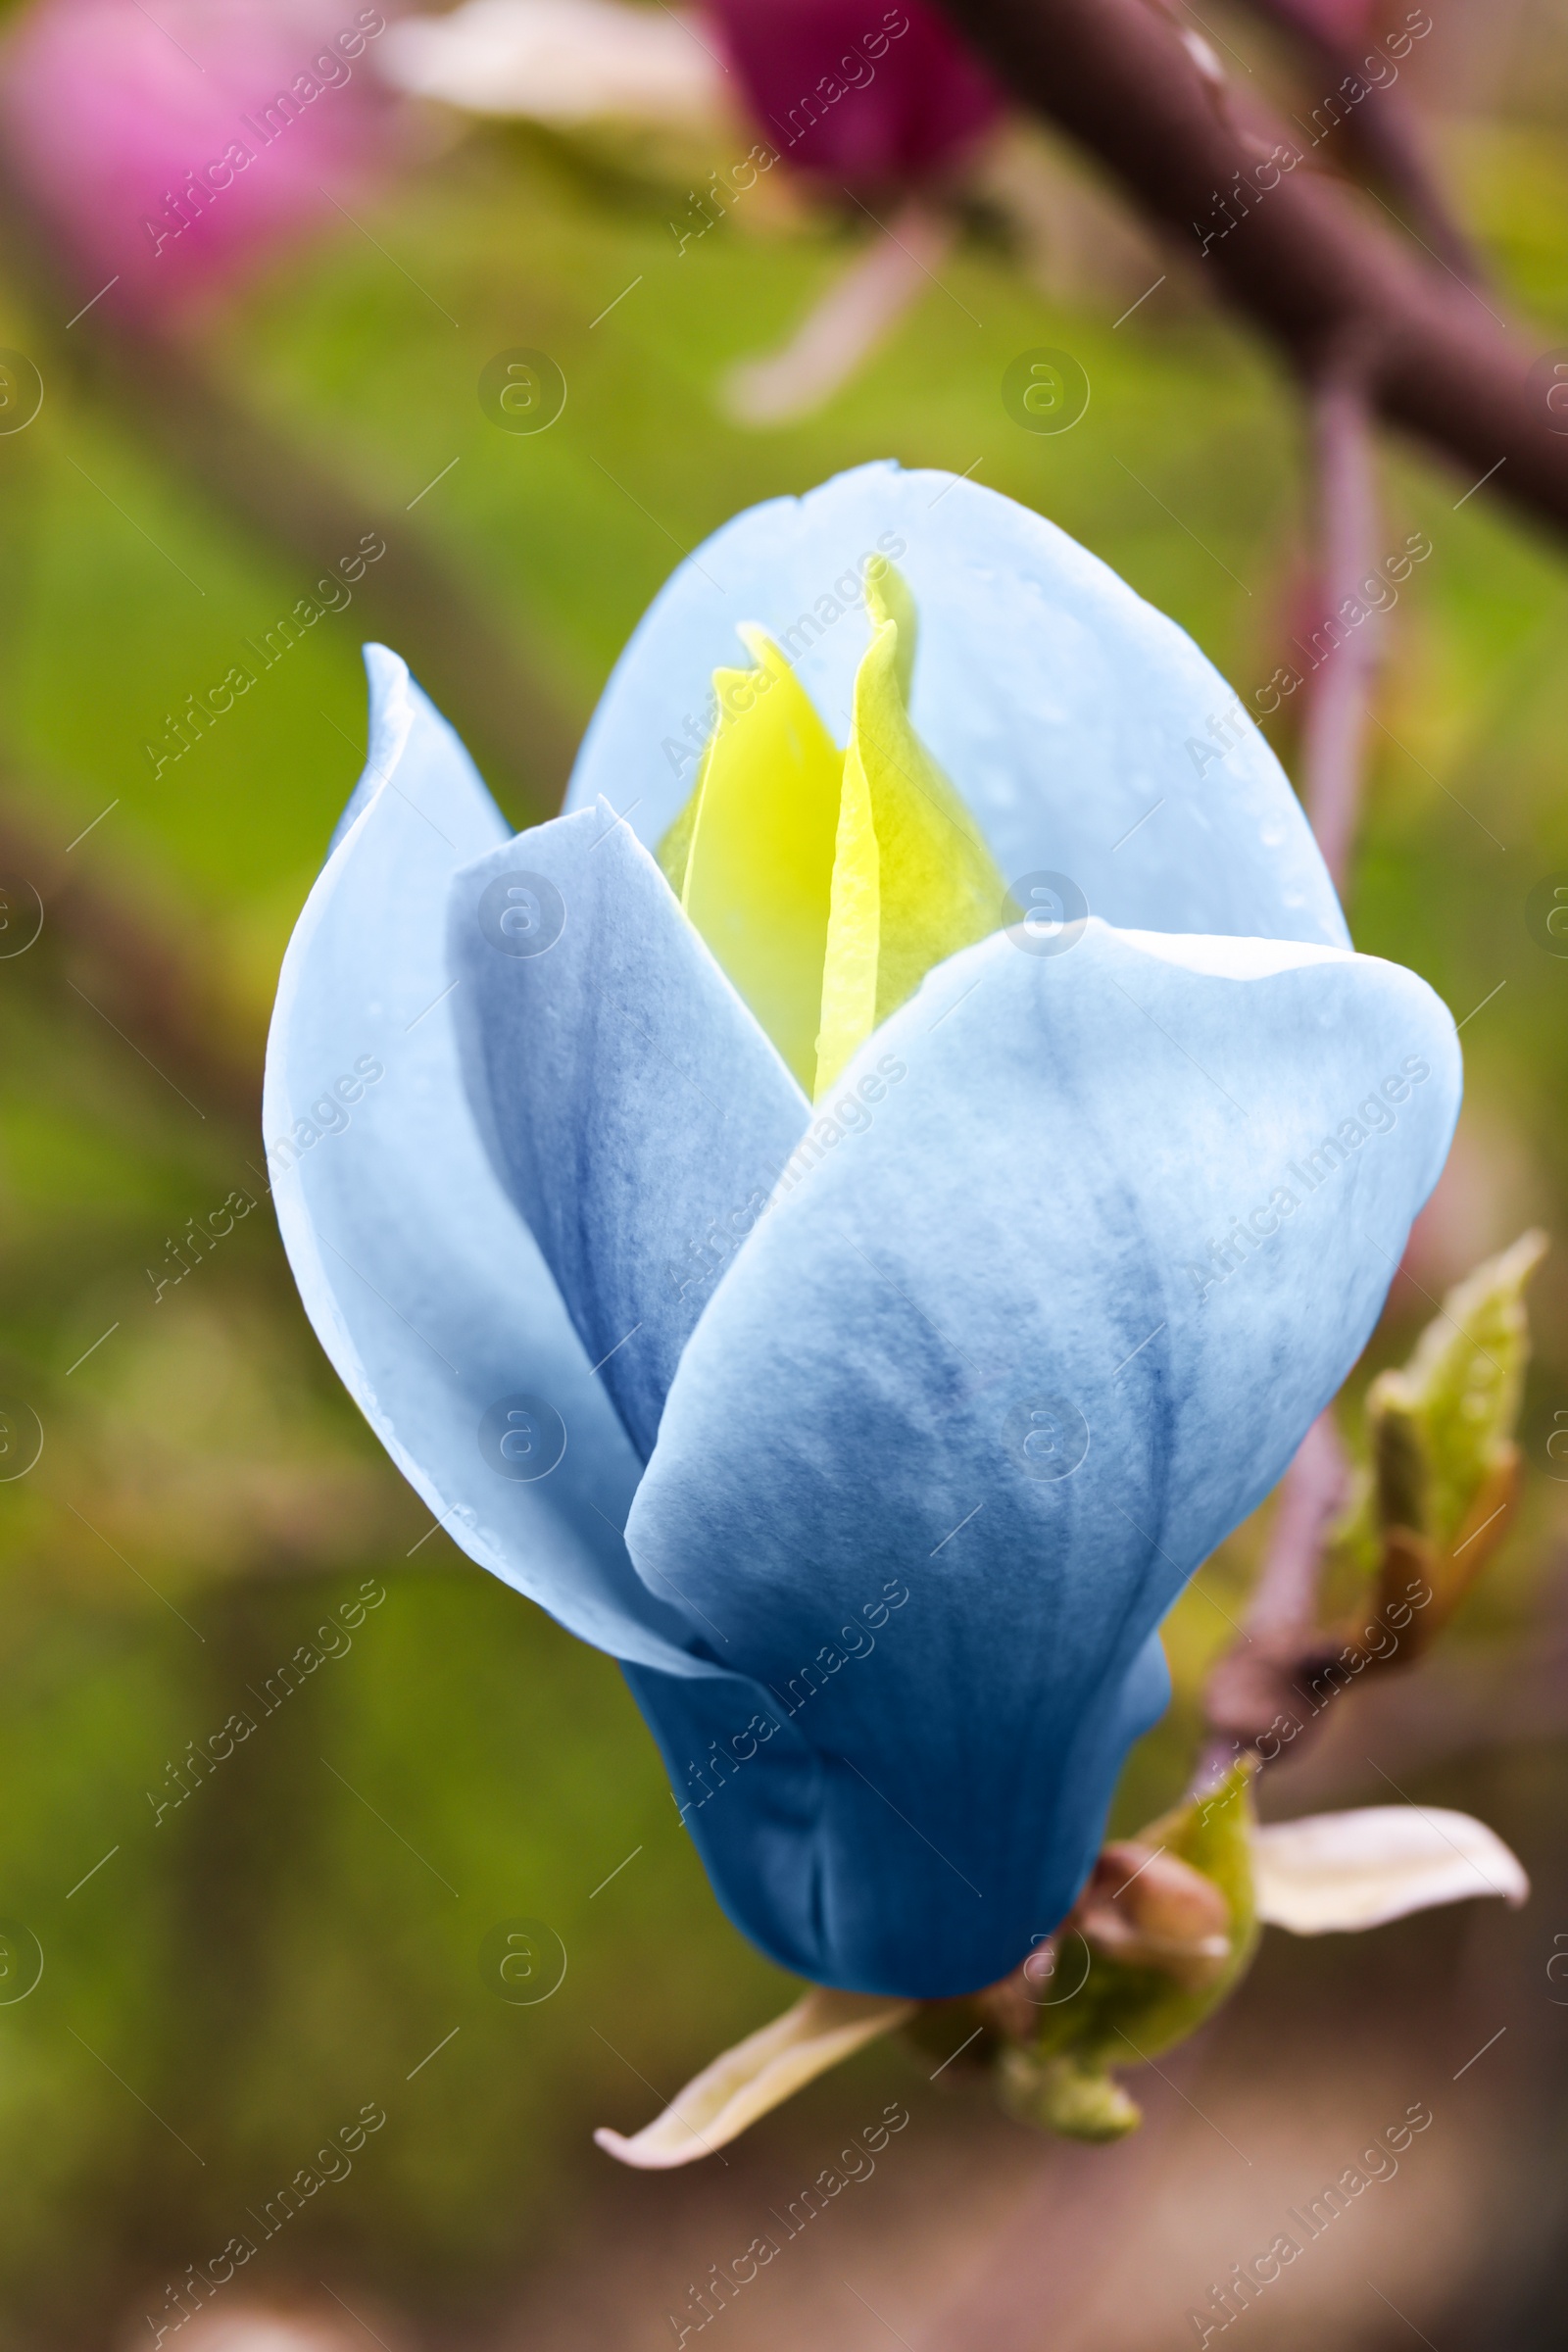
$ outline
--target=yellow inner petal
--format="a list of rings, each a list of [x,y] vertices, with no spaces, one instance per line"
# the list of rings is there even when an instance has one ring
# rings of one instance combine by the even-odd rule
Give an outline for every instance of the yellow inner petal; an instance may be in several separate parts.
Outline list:
[[[843,760],[782,653],[760,629],[741,630],[756,668],[714,672],[720,717],[702,757],[693,796],[660,846],[659,858],[686,912],[808,1096],[812,1093]]]
[[[966,807],[915,735],[906,710],[917,636],[914,602],[893,567],[873,562],[864,586],[873,634],[856,679],[850,746],[840,755],[778,648],[759,629],[741,631],[757,668],[715,672],[720,717],[702,759],[694,794],[659,848],[661,861],[686,911],[808,1095],[819,1099],[875,1028],[912,994],[927,970],[1006,921],[1004,885]]]
[[[907,588],[897,572],[870,568],[865,599],[874,631],[857,676],[826,950],[816,1093],[829,1088],[867,1035],[911,996],[930,968],[1002,926],[1004,885],[965,805],[924,748],[911,724],[906,708],[914,656],[915,614]]]

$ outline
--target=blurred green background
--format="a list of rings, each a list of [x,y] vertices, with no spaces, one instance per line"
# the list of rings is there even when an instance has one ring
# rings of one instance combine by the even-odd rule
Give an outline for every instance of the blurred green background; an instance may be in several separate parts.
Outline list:
[[[718,1914],[616,1669],[472,1567],[428,1523],[340,1392],[299,1309],[265,1195],[253,1096],[282,947],[357,773],[365,727],[358,606],[326,617],[186,757],[155,778],[144,745],[310,585],[311,573],[226,514],[87,369],[0,261],[0,343],[39,354],[48,395],[35,425],[0,442],[0,825],[8,865],[68,906],[0,975],[6,1050],[0,1069],[0,1389],[42,1421],[42,1459],[0,1493],[0,1912],[40,1940],[43,1981],[0,2015],[0,2344],[148,2342],[169,2282],[209,2258],[367,2102],[387,2122],[252,2268],[248,2293],[339,2292],[387,2340],[473,2340],[562,2257],[613,2270],[630,2190],[587,2141],[595,2122],[633,2128],[699,2064],[792,1996]],[[783,340],[860,236],[825,215],[736,221],[676,259],[666,221],[684,187],[546,134],[495,128],[438,143],[358,212],[376,243],[340,220],[181,328],[226,395],[335,484],[362,526],[431,547],[581,727],[619,646],[679,554],[743,506],[880,455],[962,471],[1050,514],[1186,626],[1244,695],[1281,660],[1311,543],[1299,400],[1270,359],[1182,273],[1130,319],[1116,270],[1029,269],[982,226],[860,374],[808,423],[743,433],[714,404],[724,368]],[[1493,2116],[1516,2231],[1507,2291],[1452,2280],[1453,2343],[1564,2339],[1549,2308],[1564,2052],[1545,1964],[1568,1918],[1559,1831],[1568,1773],[1549,1695],[1509,1693],[1562,1656],[1562,1496],[1544,1444],[1567,1397],[1568,968],[1531,942],[1524,899],[1568,858],[1565,551],[1416,451],[1383,451],[1386,546],[1420,528],[1433,542],[1387,627],[1351,919],[1357,944],[1416,968],[1467,1023],[1468,1095],[1458,1153],[1418,1258],[1428,1294],[1537,1220],[1560,1243],[1538,1281],[1521,1525],[1434,1668],[1456,1738],[1412,1734],[1410,1788],[1493,1818],[1542,1878],[1532,1912],[1487,1928],[1498,2003],[1537,2055]],[[1431,43],[1428,113],[1447,185],[1541,351],[1568,341],[1568,78],[1561,20],[1473,12]],[[1227,2033],[1290,2092],[1339,2035],[1467,2016],[1468,1914],[1367,1941],[1268,1951]],[[1121,1826],[1149,1816],[1182,1781],[1200,1668],[1227,1640],[1258,1548],[1250,1527],[1209,1567],[1171,1628],[1182,1696],[1131,1767]],[[250,1741],[161,1821],[147,1792],[369,1578],[386,1598]],[[906,2081],[884,2051],[764,2128],[792,2180]],[[998,396],[1007,362],[1039,343],[1070,348],[1093,381],[1088,416],[1057,439],[1019,432]],[[474,397],[482,365],[514,343],[548,349],[570,385],[559,425],[530,438],[495,431]],[[480,1983],[480,1939],[514,1914],[547,1920],[569,1956],[557,1996],[513,2009]],[[1033,2143],[911,2078],[956,2167],[995,2165],[976,2247]],[[258,1205],[175,1286],[170,1246],[237,1189]],[[635,2323],[552,2321],[521,2340],[669,2341],[661,2293]],[[1402,1279],[1365,1369],[1403,1355],[1430,1305]],[[1065,156],[1053,163],[1065,216],[1105,205]],[[678,2235],[681,2184],[637,2182],[643,2207]],[[882,2341],[850,2308],[794,2340]],[[704,2235],[667,2296],[745,2238]],[[521,817],[529,779],[489,763],[497,796]],[[1371,2307],[1339,2340],[1404,2341]],[[1248,20],[1223,21],[1262,71],[1273,54]],[[1167,2295],[1147,2339],[1174,2341],[1183,2312]],[[1498,69],[1479,84],[1465,62],[1495,35]]]

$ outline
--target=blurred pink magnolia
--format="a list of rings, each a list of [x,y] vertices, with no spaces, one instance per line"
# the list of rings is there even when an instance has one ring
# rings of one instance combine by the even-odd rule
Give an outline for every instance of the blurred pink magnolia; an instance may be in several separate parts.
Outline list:
[[[872,0],[708,0],[708,8],[755,119],[787,168],[817,181],[827,194],[897,199],[895,221],[862,250],[781,349],[732,368],[721,389],[720,402],[733,420],[760,428],[808,416],[845,384],[926,290],[955,239],[955,224],[940,200],[1005,111],[1004,95],[976,57],[928,0],[905,0],[879,11]]]
[[[1355,43],[1367,34],[1378,12],[1378,0],[1262,0],[1261,12],[1286,23],[1313,39],[1335,43]]]
[[[905,186],[936,177],[966,157],[1004,111],[1004,97],[982,65],[935,8],[915,0],[881,10],[873,0],[707,0],[758,122],[792,167],[838,185]]]
[[[342,187],[361,173],[375,151],[382,110],[365,66],[368,48],[386,28],[381,10],[357,0],[41,0],[23,17],[0,52],[0,131],[22,180],[50,213],[83,269],[143,312],[169,309],[197,290],[232,278],[281,240],[333,211],[322,181]]]

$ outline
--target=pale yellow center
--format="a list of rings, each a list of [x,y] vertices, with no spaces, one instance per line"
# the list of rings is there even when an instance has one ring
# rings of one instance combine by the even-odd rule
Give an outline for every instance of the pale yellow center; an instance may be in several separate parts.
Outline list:
[[[873,633],[856,678],[850,745],[840,753],[778,647],[758,627],[739,632],[757,666],[713,673],[720,716],[701,760],[693,795],[658,848],[661,863],[685,911],[809,1097],[815,1100],[832,1087],[864,1039],[912,994],[927,970],[1010,920],[1004,885],[965,805],[920,743],[906,711],[916,642],[916,610],[902,576],[878,560],[866,567],[865,596]]]

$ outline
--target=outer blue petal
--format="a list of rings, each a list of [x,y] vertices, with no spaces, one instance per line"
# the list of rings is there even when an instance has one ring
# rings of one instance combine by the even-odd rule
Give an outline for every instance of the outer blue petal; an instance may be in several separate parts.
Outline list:
[[[269,1047],[263,1115],[280,1228],[307,1312],[342,1379],[405,1475],[470,1556],[540,1602],[573,1632],[617,1655],[676,1674],[713,1673],[692,1650],[687,1622],[632,1573],[619,1532],[639,1465],[578,1342],[539,1251],[495,1178],[464,1097],[445,961],[445,907],[453,872],[507,837],[507,829],[456,737],[386,649],[368,648],[373,718],[366,776],[286,953]],[[481,1450],[486,1413],[517,1395],[539,1399],[546,1413],[522,1413],[507,1456],[494,1430]],[[547,1460],[553,1416],[559,1416],[566,1450],[536,1480],[502,1473]]]
[[[877,1935],[867,1939],[865,1915],[905,1875],[899,1809],[851,1762],[816,1746],[776,1690],[739,1680],[698,1682],[628,1666],[625,1677],[660,1745],[682,1814],[721,1904],[732,1921],[783,1968],[847,1989],[953,1991],[956,1980],[937,1977],[952,1939],[918,1914],[918,1902],[936,1899],[938,1916],[956,1907],[976,1922],[977,1888],[956,1865],[924,1866],[941,1884],[898,1893]],[[1052,1892],[1028,1933],[1044,1935],[1058,1923],[1099,1851],[1108,1798],[1129,1747],[1165,1711],[1171,1684],[1158,1635],[1153,1634],[1119,1679],[1113,1675],[1084,1708],[1077,1741],[1062,1760],[1057,1809],[1064,1824],[1078,1826],[1078,1851],[1063,1853]],[[855,1887],[856,1858],[868,1852],[885,1857],[874,1886]],[[1030,1936],[1019,1936],[1007,1967],[1026,1955]],[[862,1643],[869,1632],[863,1621],[852,1630]]]
[[[1187,1577],[1273,1485],[1369,1336],[1411,1221],[1441,1169],[1458,1105],[1460,1059],[1449,1015],[1423,983],[1397,966],[1310,946],[1114,933],[1093,920],[1071,952],[1041,957],[1001,934],[946,963],[853,1063],[836,1101],[870,1078],[858,1129],[834,1142],[815,1120],[819,1164],[781,1191],[717,1290],[684,1355],[627,1529],[639,1569],[671,1579],[730,1638],[724,1659],[775,1691],[788,1783],[782,1804],[769,1794],[770,1747],[761,1741],[698,1817],[714,1880],[757,1940],[838,1985],[928,1995],[960,1992],[1001,1976],[1069,1905],[1097,1838],[1123,1746],[1149,1711],[1149,1638]],[[803,1950],[801,1904],[775,1909],[781,1819],[807,1812],[802,1740],[821,1767],[815,1821],[795,1837],[815,1945]],[[720,1748],[737,1733],[705,1698],[670,1694],[672,1750],[692,1718]]]
[[[569,808],[604,795],[653,846],[688,797],[710,719],[711,670],[741,661],[736,624],[759,620],[784,644],[830,729],[847,741],[853,676],[868,637],[858,582],[865,556],[890,549],[915,593],[922,624],[911,706],[917,728],[983,825],[1007,881],[1045,870],[1070,875],[1093,910],[1118,926],[1348,944],[1342,912],[1298,804],[1265,741],[1237,710],[1234,693],[1185,633],[1051,522],[975,483],[880,462],[840,476],[799,500],[780,498],[729,521],[676,571],[632,636],[596,713],[571,782]]]
[[[450,968],[462,983],[454,999],[476,1120],[507,1189],[538,1244],[639,1454],[646,1460],[681,1352],[725,1264],[753,1226],[810,1116],[804,1094],[680,908],[660,868],[604,804],[526,832],[459,872],[450,901]],[[502,927],[508,892],[520,904],[521,937]]]

